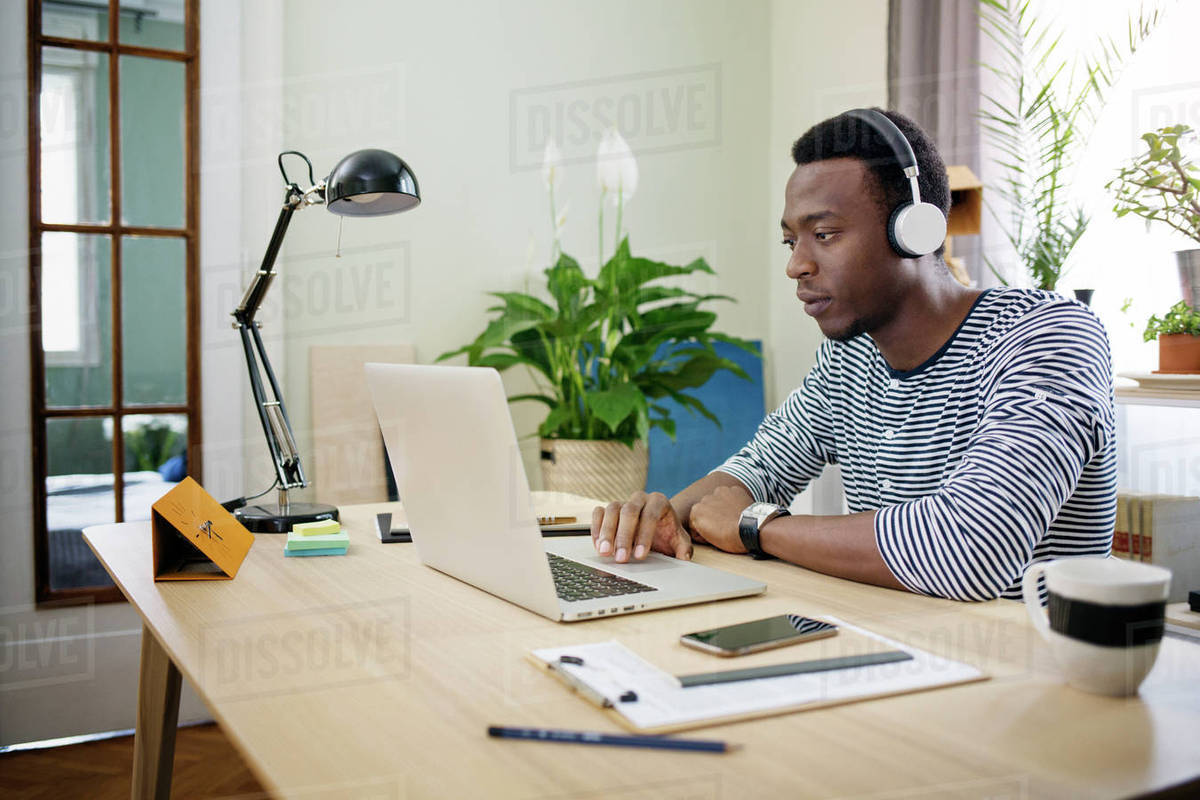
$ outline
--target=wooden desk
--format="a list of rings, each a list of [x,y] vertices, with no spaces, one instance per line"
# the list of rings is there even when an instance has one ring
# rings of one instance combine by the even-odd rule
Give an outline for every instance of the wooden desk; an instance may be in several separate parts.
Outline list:
[[[347,557],[284,559],[282,536],[260,535],[234,582],[153,583],[148,522],[90,527],[84,537],[145,621],[135,769],[135,797],[168,796],[179,672],[190,681],[265,786],[278,797],[502,798],[593,798],[926,797],[1123,797],[1200,780],[1200,645],[1164,638],[1158,662],[1137,697],[1118,700],[1090,696],[1065,686],[1020,604],[1009,601],[969,604],[925,598],[830,578],[778,562],[759,562],[698,547],[695,560],[768,580],[769,592],[758,597],[580,623],[558,625],[420,565],[411,544],[379,544],[368,521],[384,505],[343,508],[352,544]],[[744,743],[743,751],[721,756],[491,740],[484,733],[488,723],[616,731],[609,718],[524,661],[529,648],[618,638],[654,662],[678,658],[683,632],[783,612],[834,615],[899,640],[974,664],[994,676],[985,682],[706,729],[693,735]]]
[[[1168,605],[1166,609],[1166,622],[1183,627],[1200,630],[1200,612],[1196,612],[1191,610],[1187,601]]]

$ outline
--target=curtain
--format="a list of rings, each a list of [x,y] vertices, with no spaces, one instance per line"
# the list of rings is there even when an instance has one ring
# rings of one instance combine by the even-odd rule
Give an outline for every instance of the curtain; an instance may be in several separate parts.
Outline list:
[[[980,138],[978,117],[980,85],[980,36],[976,0],[890,0],[888,24],[888,107],[911,118],[933,138],[947,165],[967,165],[976,176],[982,176],[980,165]],[[979,236],[959,236],[953,243],[954,256],[964,258],[969,277],[978,284],[992,284],[990,272],[981,264]]]

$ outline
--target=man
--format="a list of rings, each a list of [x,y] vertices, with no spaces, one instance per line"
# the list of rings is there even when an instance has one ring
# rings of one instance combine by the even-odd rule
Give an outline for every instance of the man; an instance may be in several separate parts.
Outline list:
[[[1060,556],[1110,553],[1115,508],[1115,437],[1109,345],[1102,324],[1085,306],[1054,293],[1014,289],[972,290],[952,279],[939,249],[928,255],[908,258],[889,242],[888,225],[894,208],[911,199],[911,189],[891,146],[874,127],[846,114],[816,125],[793,144],[795,168],[786,186],[782,233],[797,297],[826,337],[804,382],[763,423],[743,450],[672,498],[647,493],[595,510],[591,532],[598,552],[624,562],[653,550],[690,559],[693,540],[731,552],[776,557],[806,568],[871,584],[959,600],[1020,599],[1020,578],[1029,563]],[[839,516],[791,516],[781,509],[748,508],[758,501],[784,506],[830,463],[841,464],[850,514]],[[887,111],[916,152],[921,199],[948,211],[950,198],[945,166],[929,139],[912,121]]]

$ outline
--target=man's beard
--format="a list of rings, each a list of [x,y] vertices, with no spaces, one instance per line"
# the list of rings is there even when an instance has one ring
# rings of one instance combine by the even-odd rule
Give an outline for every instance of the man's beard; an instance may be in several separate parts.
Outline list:
[[[891,319],[892,314],[880,312],[874,315],[856,318],[843,330],[825,334],[828,339],[839,342],[846,342],[859,336],[879,329]]]

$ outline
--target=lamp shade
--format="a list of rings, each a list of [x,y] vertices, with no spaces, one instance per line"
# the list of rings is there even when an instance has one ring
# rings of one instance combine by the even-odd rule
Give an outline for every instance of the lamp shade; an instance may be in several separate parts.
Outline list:
[[[364,149],[349,154],[336,164],[326,180],[326,205],[331,212],[347,216],[375,216],[403,212],[420,204],[420,195],[416,177],[404,161],[390,152],[378,149]]]

